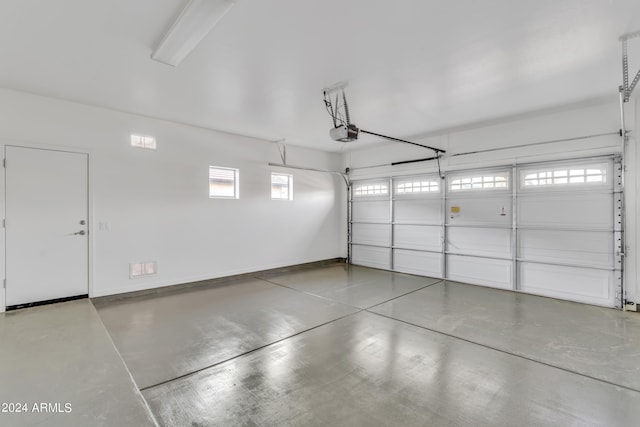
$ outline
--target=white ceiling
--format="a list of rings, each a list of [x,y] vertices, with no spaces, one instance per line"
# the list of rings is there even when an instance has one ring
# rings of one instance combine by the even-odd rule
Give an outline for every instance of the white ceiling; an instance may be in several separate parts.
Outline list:
[[[183,0],[3,0],[0,4],[0,86],[200,126],[335,151],[344,147],[327,136],[331,123],[322,103],[322,88],[346,80],[352,120],[361,128],[402,138],[472,123],[611,95],[615,97],[622,80],[619,35],[640,29],[640,0],[449,0],[394,0],[240,0],[181,65],[175,68],[150,60],[151,50],[187,1]]]

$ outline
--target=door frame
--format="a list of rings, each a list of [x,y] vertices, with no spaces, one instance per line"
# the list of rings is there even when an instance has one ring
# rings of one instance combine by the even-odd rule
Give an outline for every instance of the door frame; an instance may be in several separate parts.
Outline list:
[[[67,152],[87,155],[87,166],[88,168],[87,179],[88,241],[88,257],[87,261],[88,273],[88,293],[91,298],[94,293],[94,265],[93,261],[94,245],[94,229],[93,225],[94,219],[93,192],[93,150],[81,147],[77,147],[39,143],[2,139],[0,144],[2,159],[6,159],[6,149],[8,146],[20,148]],[[0,246],[2,253],[0,257],[0,277],[1,281],[0,292],[0,314],[6,310],[6,256],[7,252],[6,241],[6,231],[3,221],[0,231]],[[2,212],[2,219],[6,219],[6,170],[2,162],[2,173],[0,173],[0,187],[2,194],[0,198],[0,212]]]

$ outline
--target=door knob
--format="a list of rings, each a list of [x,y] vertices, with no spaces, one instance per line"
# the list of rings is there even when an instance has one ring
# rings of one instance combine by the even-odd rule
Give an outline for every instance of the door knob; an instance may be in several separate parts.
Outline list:
[[[87,233],[83,230],[80,231],[75,233],[73,234],[75,235],[84,235]]]

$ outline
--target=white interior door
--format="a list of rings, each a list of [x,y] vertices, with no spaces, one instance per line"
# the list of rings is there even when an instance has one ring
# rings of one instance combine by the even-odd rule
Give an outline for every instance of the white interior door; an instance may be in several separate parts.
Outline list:
[[[6,306],[11,307],[32,303],[88,294],[88,154],[19,147],[7,146],[5,154],[6,162],[5,174],[6,180]]]

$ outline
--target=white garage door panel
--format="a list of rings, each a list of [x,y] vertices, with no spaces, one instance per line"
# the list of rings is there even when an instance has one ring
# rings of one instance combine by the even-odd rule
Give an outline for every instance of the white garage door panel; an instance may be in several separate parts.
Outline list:
[[[511,196],[498,197],[492,196],[493,197],[473,198],[452,198],[447,200],[446,210],[447,214],[447,224],[469,225],[498,225],[511,226],[511,211],[512,203]],[[451,213],[451,207],[459,207],[459,213]]]
[[[390,269],[390,263],[391,249],[387,248],[369,247],[368,246],[352,245],[352,264],[384,269]]]
[[[423,250],[440,252],[442,249],[442,227],[438,226],[404,225],[394,225],[394,246],[402,248]]]
[[[560,194],[548,194],[544,196],[532,195],[518,197],[518,214],[519,226],[565,227],[584,228],[612,229],[613,219],[613,194],[597,193],[564,193]]]
[[[559,231],[537,230],[520,230],[518,245],[519,258],[526,260],[543,261],[558,263],[585,265],[607,268],[613,267],[614,262],[613,240],[611,232]]]
[[[368,192],[352,193],[351,218],[352,262],[356,264],[433,277],[440,277],[468,283],[611,307],[620,306],[619,291],[622,285],[619,281],[620,258],[616,253],[616,242],[621,238],[619,215],[621,191],[618,160],[608,156],[596,158],[534,163],[490,169],[445,172],[446,180],[441,182],[436,175],[377,178],[360,183],[374,189]],[[391,190],[385,196],[376,186]]]
[[[440,278],[442,277],[442,254],[416,251],[398,249],[394,249],[394,270],[401,272]]]
[[[376,245],[385,246],[390,246],[390,235],[391,225],[387,224],[352,224],[352,239],[353,243]]]
[[[390,205],[388,200],[377,200],[375,201],[363,201],[353,202],[352,207],[352,220],[356,222],[390,222]]]
[[[521,284],[520,289],[526,292],[547,296],[593,304],[602,305],[610,307],[614,305],[613,285],[614,281],[614,272],[610,271],[529,263],[519,263],[519,275]]]
[[[442,223],[442,215],[441,200],[438,198],[433,198],[429,199],[412,199],[394,200],[394,222],[415,223],[438,224]]]
[[[511,261],[482,258],[448,255],[447,262],[448,279],[474,284],[478,284],[497,288],[508,289],[513,289],[512,284],[512,263]]]
[[[462,227],[458,228],[454,227],[449,227],[447,233],[448,233],[447,244],[447,251],[461,254],[467,254],[485,256],[490,256],[508,258],[512,258],[512,231],[509,229],[500,229],[478,228]]]

